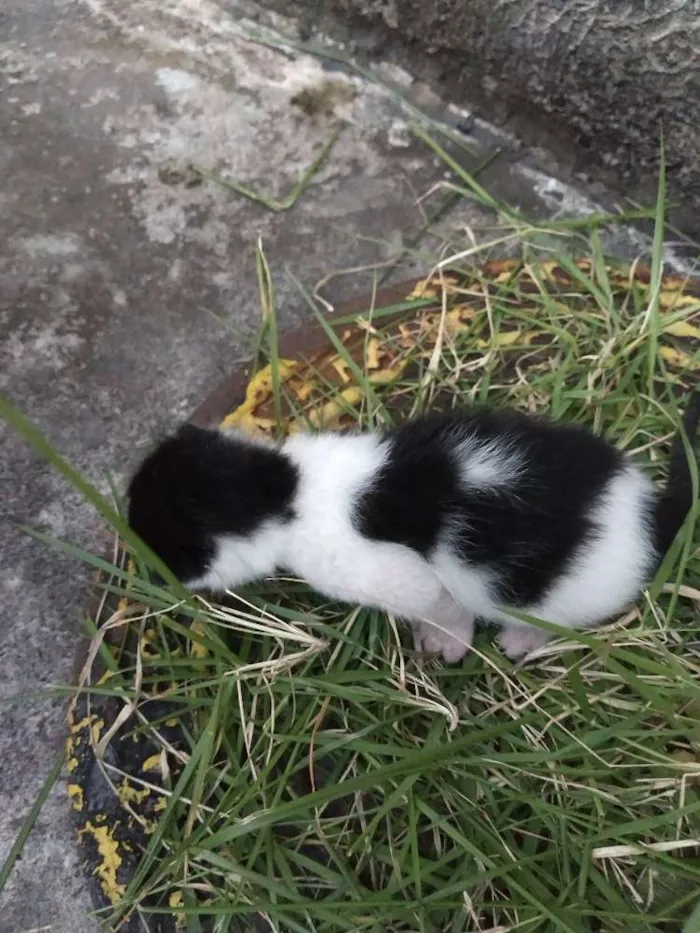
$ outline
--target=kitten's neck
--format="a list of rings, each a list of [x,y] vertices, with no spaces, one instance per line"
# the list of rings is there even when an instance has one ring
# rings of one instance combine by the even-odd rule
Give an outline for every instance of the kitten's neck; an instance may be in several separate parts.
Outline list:
[[[298,434],[289,439],[282,449],[296,469],[298,481],[292,504],[293,517],[284,545],[284,558],[287,568],[300,575],[308,575],[308,563],[323,562],[344,542],[352,531],[353,511],[358,493],[368,485],[384,460],[383,440],[380,434],[346,435],[329,433],[316,435]]]
[[[302,517],[309,512],[320,517],[347,505],[349,497],[353,496],[369,482],[384,461],[383,437],[379,434],[340,434],[328,432],[314,435],[302,433],[291,437],[284,444],[281,452],[286,455],[297,470],[298,482],[293,502],[293,510]]]

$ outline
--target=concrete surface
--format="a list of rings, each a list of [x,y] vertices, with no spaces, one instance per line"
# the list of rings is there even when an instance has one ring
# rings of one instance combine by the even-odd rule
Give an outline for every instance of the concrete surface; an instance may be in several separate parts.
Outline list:
[[[260,16],[250,4],[183,0],[5,0],[0,15],[0,335],[0,387],[27,412],[66,455],[103,489],[108,471],[121,483],[141,451],[159,432],[184,416],[243,358],[258,315],[253,245],[260,234],[278,281],[282,325],[287,327],[307,313],[281,272],[287,264],[309,287],[329,271],[388,259],[423,221],[415,199],[442,176],[442,168],[406,131],[405,114],[381,87],[323,70],[317,60],[255,45],[240,37]],[[88,571],[17,533],[13,523],[26,522],[101,551],[108,540],[95,517],[23,443],[2,427],[2,499],[0,691],[7,698],[71,680]],[[0,933],[87,933],[97,928],[74,842],[67,796],[62,783],[54,789],[0,900]],[[62,703],[33,699],[3,705],[0,720],[0,861],[7,853],[63,742]],[[277,215],[209,183],[190,187],[182,171],[190,161],[230,171],[240,180],[264,189],[286,191],[341,119],[348,126],[316,179],[294,211]],[[492,170],[490,183],[498,195],[543,211],[592,207],[577,191],[544,174],[532,153],[513,149]],[[342,89],[312,116],[291,101],[300,92],[326,87],[329,79]],[[445,106],[395,68],[390,73],[405,90],[439,110]],[[369,290],[370,276],[338,279],[334,295]],[[471,132],[477,149],[508,142],[478,123]],[[463,208],[448,224],[475,223],[480,212]]]
[[[372,25],[375,34],[371,50],[385,57],[398,42],[404,57],[447,87],[453,99],[480,105],[492,121],[498,117],[528,145],[558,150],[560,158],[570,158],[578,175],[603,177],[639,198],[640,193],[653,199],[659,164],[659,134],[663,130],[671,198],[677,202],[676,221],[698,237],[700,230],[700,2],[693,0],[486,0],[296,0],[307,12],[309,34],[319,27],[333,30],[328,14],[334,14],[347,23]],[[281,10],[289,5],[283,0],[264,0]]]

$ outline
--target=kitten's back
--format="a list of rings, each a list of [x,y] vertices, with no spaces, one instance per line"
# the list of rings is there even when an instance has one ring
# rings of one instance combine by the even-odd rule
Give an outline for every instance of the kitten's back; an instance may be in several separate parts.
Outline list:
[[[550,423],[514,412],[476,411],[454,416],[434,416],[407,423],[390,437],[388,455],[372,486],[358,500],[356,512],[357,525],[367,537],[409,545],[429,558],[446,551],[468,566],[482,568],[490,577],[494,600],[522,607],[536,603],[567,570],[583,544],[597,534],[596,506],[614,478],[629,468],[624,457],[603,439],[580,427]]]

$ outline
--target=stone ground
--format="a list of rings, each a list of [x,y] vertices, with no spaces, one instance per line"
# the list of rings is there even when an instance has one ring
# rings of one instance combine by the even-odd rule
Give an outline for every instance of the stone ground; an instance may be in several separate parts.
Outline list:
[[[5,0],[0,14],[0,335],[0,385],[74,463],[105,489],[108,472],[121,482],[147,443],[193,408],[245,356],[258,316],[253,245],[260,235],[277,278],[282,327],[288,327],[308,314],[282,270],[287,266],[309,287],[330,271],[387,260],[423,221],[416,199],[443,176],[440,165],[407,131],[406,114],[382,87],[324,69],[320,61],[254,44],[244,38],[262,17],[247,3],[182,0]],[[11,433],[1,427],[3,457],[2,626],[0,630],[0,691],[7,698],[72,679],[88,571],[16,532],[19,521],[101,550],[107,539],[93,513]],[[74,841],[65,787],[55,787],[0,900],[0,932],[86,933],[97,929]],[[32,697],[4,706],[0,723],[0,862],[6,855],[63,743],[62,704]],[[537,158],[479,124],[469,130],[481,151],[498,142],[508,149],[491,175],[490,186],[503,198],[544,211],[591,208],[588,199],[545,174]],[[278,215],[210,183],[190,186],[185,168],[189,162],[226,169],[241,181],[280,193],[288,189],[341,120],[347,128],[296,209]],[[383,73],[417,101],[455,123],[468,115],[447,109],[424,87],[412,85],[410,76],[387,65]],[[339,278],[330,292],[342,298],[371,287],[366,275]],[[450,224],[470,223],[479,212],[464,210]],[[310,90],[300,101],[320,99],[320,106],[302,108],[291,99]],[[273,21],[292,32],[294,23]]]

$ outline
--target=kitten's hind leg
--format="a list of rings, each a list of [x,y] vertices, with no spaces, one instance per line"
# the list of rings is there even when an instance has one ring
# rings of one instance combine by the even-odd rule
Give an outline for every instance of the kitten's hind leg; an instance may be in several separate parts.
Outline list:
[[[456,603],[452,596],[444,589],[425,619],[413,625],[415,646],[426,653],[441,654],[447,663],[455,663],[463,658],[472,643],[474,624],[474,616]]]
[[[499,642],[501,648],[508,658],[514,661],[520,660],[530,653],[545,645],[551,639],[551,635],[544,631],[533,626],[521,623],[517,624],[504,624],[500,635]]]

